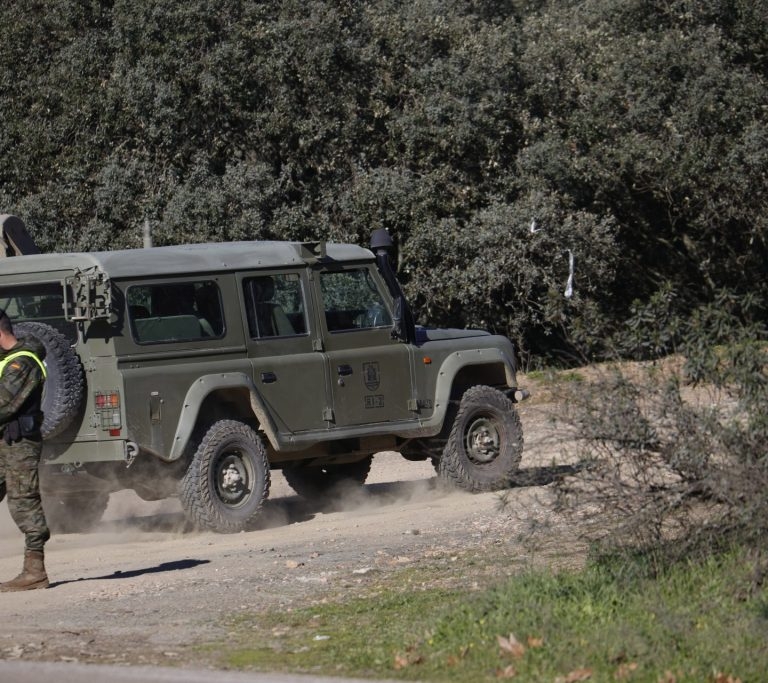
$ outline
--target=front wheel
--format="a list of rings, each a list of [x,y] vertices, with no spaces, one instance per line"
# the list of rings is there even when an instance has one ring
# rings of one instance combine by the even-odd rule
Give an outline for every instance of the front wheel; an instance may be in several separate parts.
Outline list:
[[[438,476],[450,484],[472,492],[494,491],[507,487],[518,468],[522,457],[523,439],[521,423],[512,401],[499,391],[489,386],[473,386],[465,392],[458,406],[447,442],[436,464]]]
[[[213,423],[204,436],[181,482],[180,497],[185,514],[190,522],[197,527],[224,533],[242,531],[257,516],[268,495],[270,484],[270,472],[265,447],[259,435],[247,424],[234,420],[221,420]]]

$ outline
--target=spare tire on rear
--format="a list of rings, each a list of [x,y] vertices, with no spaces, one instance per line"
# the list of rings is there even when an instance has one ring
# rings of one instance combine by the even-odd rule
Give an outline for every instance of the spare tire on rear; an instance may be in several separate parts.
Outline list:
[[[85,387],[84,371],[79,358],[65,336],[49,325],[35,322],[22,322],[14,324],[14,334],[18,337],[34,337],[45,347],[46,353],[45,361],[47,376],[43,391],[42,406],[44,418],[41,430],[43,438],[49,438],[60,433],[69,426],[78,413],[83,402]]]

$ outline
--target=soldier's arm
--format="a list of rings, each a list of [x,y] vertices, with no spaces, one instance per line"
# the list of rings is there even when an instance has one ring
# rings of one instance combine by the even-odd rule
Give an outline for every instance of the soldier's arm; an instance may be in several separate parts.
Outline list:
[[[0,378],[0,424],[5,424],[11,420],[27,398],[37,386],[40,380],[40,371],[35,362],[31,359],[21,357],[13,359],[5,368]]]

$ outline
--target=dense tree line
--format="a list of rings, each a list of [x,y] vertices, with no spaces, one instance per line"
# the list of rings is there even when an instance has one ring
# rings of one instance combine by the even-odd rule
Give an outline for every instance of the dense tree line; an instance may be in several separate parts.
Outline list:
[[[398,267],[422,323],[485,327],[508,334],[533,353],[584,349],[600,351],[607,338],[685,314],[726,288],[736,296],[765,297],[768,229],[768,1],[764,0],[376,0],[287,0],[272,3],[243,0],[9,0],[0,7],[0,22],[13,29],[0,54],[0,209],[22,216],[44,250],[101,249],[140,246],[143,222],[149,219],[156,244],[211,240],[328,238],[366,243],[372,228],[387,227],[398,243]],[[668,334],[655,336],[661,347],[675,342]],[[748,307],[764,316],[764,305]]]

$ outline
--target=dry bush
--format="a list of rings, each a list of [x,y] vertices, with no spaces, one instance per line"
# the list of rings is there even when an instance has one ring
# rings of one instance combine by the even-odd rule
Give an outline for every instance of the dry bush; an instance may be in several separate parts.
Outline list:
[[[672,559],[700,552],[707,553],[734,542],[759,549],[768,543],[768,399],[768,349],[763,341],[764,325],[743,323],[722,302],[703,310],[688,324],[680,355],[654,362],[609,365],[596,370],[588,387],[562,388],[563,419],[576,431],[580,455],[577,473],[556,483],[558,507],[578,517],[587,538],[609,549],[657,550]]]

